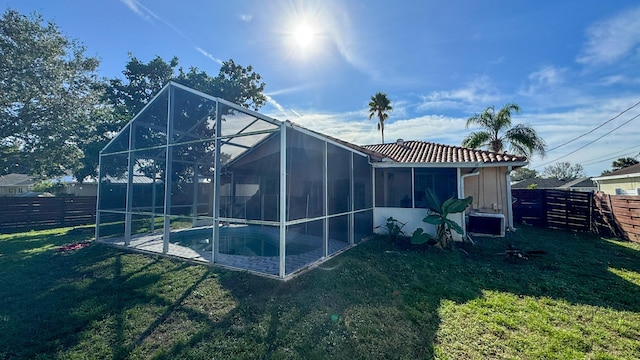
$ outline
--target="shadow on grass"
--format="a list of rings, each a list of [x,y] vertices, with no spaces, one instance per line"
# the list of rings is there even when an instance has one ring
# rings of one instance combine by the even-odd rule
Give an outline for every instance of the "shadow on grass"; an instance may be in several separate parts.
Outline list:
[[[0,349],[0,359],[27,358],[40,355],[112,358],[142,357],[173,358],[317,358],[430,358],[436,357],[443,302],[465,303],[484,297],[486,291],[498,291],[522,296],[553,299],[621,311],[640,312],[638,284],[621,276],[625,273],[640,273],[640,256],[638,251],[616,241],[605,241],[591,235],[527,228],[518,232],[514,245],[524,250],[542,250],[545,254],[525,260],[512,260],[503,255],[507,245],[505,239],[483,238],[468,252],[400,249],[377,237],[288,282],[284,282],[151,256],[127,253],[99,244],[69,253],[57,253],[56,247],[87,238],[80,235],[70,237],[64,233],[42,235],[30,234],[0,239],[0,266],[7,270],[0,273],[0,298],[4,299],[0,312]]]

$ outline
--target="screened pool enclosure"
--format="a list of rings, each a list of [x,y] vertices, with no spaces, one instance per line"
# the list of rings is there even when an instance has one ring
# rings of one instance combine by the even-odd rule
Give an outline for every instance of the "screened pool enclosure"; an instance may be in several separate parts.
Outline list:
[[[291,123],[278,121],[220,99],[209,96],[175,83],[170,83],[100,152],[99,185],[96,240],[147,252],[158,253],[246,270],[280,278],[287,278],[303,269],[320,262],[359,242],[373,232],[372,169],[366,152]]]

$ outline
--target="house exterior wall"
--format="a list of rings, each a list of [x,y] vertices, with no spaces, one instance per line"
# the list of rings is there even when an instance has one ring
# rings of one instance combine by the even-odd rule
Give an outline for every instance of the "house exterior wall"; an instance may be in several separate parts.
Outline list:
[[[610,195],[616,195],[616,189],[628,190],[629,191],[637,190],[640,186],[640,176],[638,177],[633,177],[617,179],[606,179],[598,180],[598,190]]]
[[[417,228],[421,228],[426,232],[432,235],[436,235],[436,230],[434,225],[428,224],[422,221],[423,218],[427,216],[429,210],[421,208],[404,208],[382,207],[376,207],[374,210],[374,233],[379,234],[387,234],[385,226],[388,218],[391,217],[405,224],[402,230],[407,236],[411,236]],[[455,221],[459,224],[461,224],[463,220],[463,216],[460,212],[455,214],[450,214],[448,218]],[[455,240],[461,240],[463,236],[452,230],[452,235]]]
[[[16,196],[25,193],[29,192],[31,190],[32,186],[22,185],[24,186],[6,186],[0,187],[0,196],[7,196],[5,197]]]
[[[473,203],[467,211],[473,211],[491,213],[503,213],[507,219],[509,212],[509,198],[507,192],[506,180],[507,167],[493,167],[489,168],[480,168],[479,175],[466,177],[464,180],[464,197],[473,196]],[[460,174],[465,175],[465,171]]]
[[[97,196],[97,184],[93,183],[89,184],[69,183],[71,184],[66,184],[66,193],[70,195],[79,196]]]
[[[472,212],[503,214],[505,219],[505,226],[509,226],[511,208],[509,202],[510,200],[507,175],[509,167],[489,167],[477,169],[464,168],[460,169],[460,176],[463,182],[462,189],[464,197],[473,196],[472,205],[467,209],[466,214],[450,214],[449,218],[455,221],[465,229],[465,216]],[[435,227],[422,221],[427,214],[427,209],[395,206],[381,206],[377,205],[374,210],[374,232],[378,234],[386,234],[386,219],[391,217],[405,224],[403,230],[409,237],[418,227],[428,232],[435,235]],[[453,232],[454,239],[458,240],[463,239],[461,235]],[[377,193],[375,198],[380,199],[383,194]],[[404,188],[410,188],[410,183]]]

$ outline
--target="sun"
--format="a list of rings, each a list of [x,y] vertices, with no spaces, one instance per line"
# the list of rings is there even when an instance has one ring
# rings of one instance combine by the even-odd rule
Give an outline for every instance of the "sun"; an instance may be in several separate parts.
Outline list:
[[[292,1],[282,8],[280,13],[281,17],[281,21],[276,31],[279,35],[281,40],[283,53],[286,59],[296,61],[301,61],[306,63],[311,60],[322,58],[328,52],[332,42],[332,23],[331,19],[327,14],[327,10],[324,1],[302,1],[294,2]]]
[[[300,24],[293,29],[292,35],[295,43],[298,48],[302,50],[306,50],[313,45],[314,39],[317,35],[308,25],[304,24]]]
[[[317,49],[321,44],[320,33],[314,25],[308,21],[299,21],[299,22],[291,26],[287,34],[290,51],[297,54],[299,56],[305,57],[310,55],[317,50]]]

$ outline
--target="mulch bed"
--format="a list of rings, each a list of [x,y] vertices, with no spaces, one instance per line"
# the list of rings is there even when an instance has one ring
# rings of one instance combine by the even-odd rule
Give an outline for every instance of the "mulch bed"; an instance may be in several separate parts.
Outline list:
[[[92,241],[82,241],[84,242],[80,242],[66,245],[62,246],[57,249],[57,252],[65,252],[77,250],[84,248],[90,245]]]

